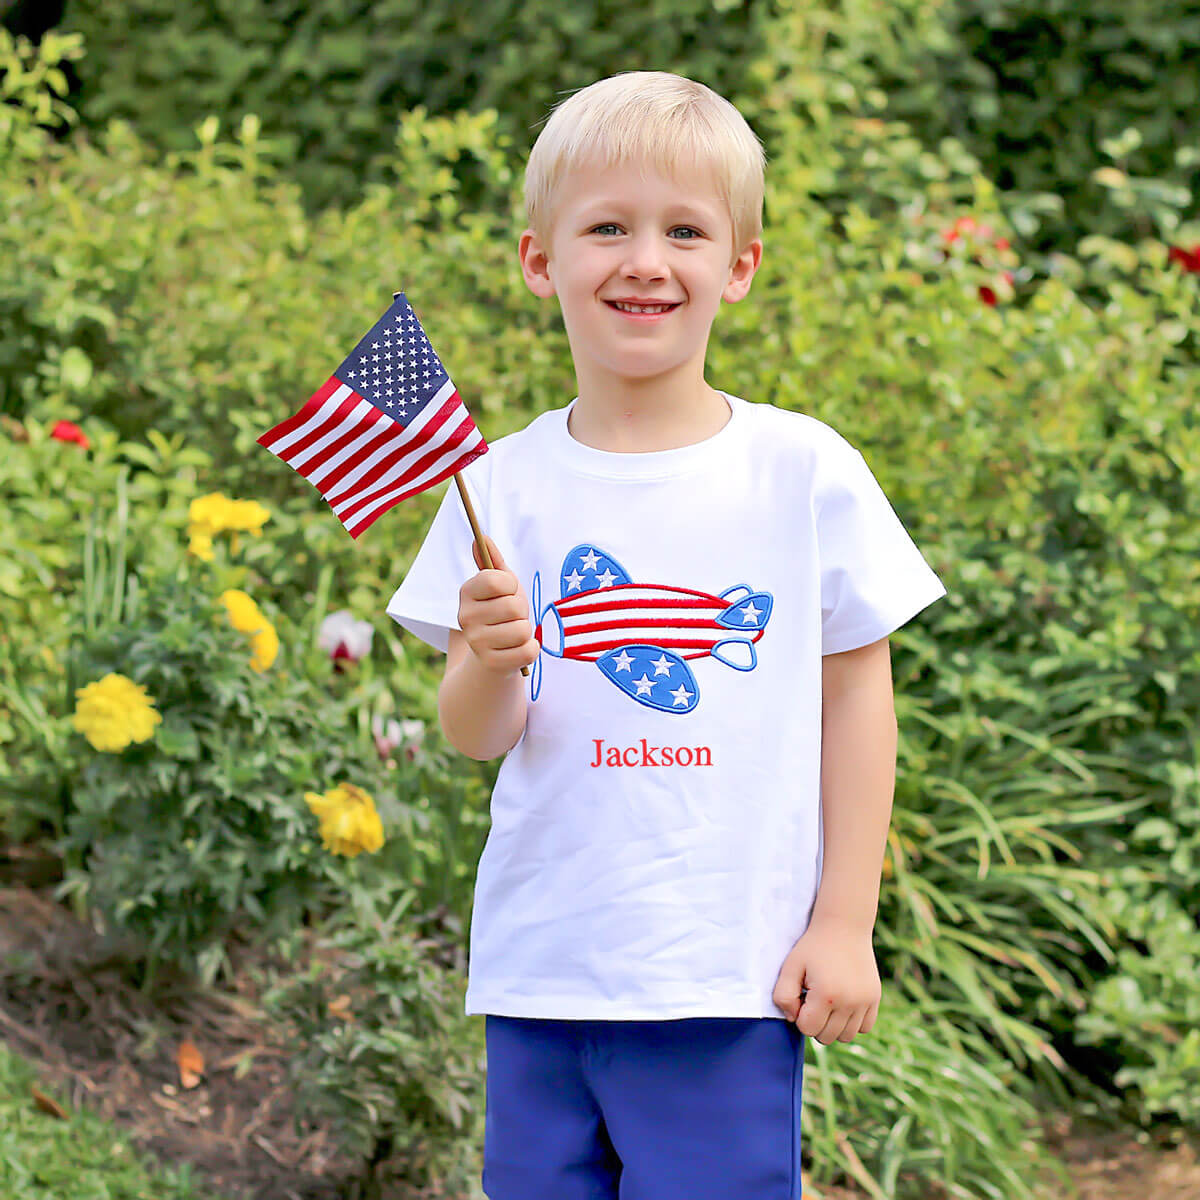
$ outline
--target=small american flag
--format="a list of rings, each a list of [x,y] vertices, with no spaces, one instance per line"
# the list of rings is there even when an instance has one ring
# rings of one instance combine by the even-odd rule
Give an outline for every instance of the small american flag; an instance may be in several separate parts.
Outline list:
[[[330,377],[296,414],[256,439],[318,488],[348,532],[356,538],[393,505],[440,482],[486,452],[487,446],[403,293],[397,292],[390,307]]]

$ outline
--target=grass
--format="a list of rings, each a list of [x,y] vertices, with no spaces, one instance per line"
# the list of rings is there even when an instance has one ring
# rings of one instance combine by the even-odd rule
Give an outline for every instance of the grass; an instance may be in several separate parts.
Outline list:
[[[194,1178],[190,1163],[168,1169],[138,1150],[127,1137],[110,1122],[88,1111],[71,1112],[65,1121],[43,1112],[35,1105],[30,1086],[34,1084],[65,1108],[67,1099],[40,1082],[35,1069],[0,1042],[0,1196],[50,1200],[228,1200],[202,1187]]]

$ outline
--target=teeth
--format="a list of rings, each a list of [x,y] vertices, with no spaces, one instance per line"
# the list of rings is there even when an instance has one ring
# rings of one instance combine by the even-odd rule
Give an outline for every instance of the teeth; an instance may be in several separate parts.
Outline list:
[[[667,311],[675,306],[674,304],[642,305],[631,304],[623,302],[613,302],[619,310],[634,313],[658,313]]]

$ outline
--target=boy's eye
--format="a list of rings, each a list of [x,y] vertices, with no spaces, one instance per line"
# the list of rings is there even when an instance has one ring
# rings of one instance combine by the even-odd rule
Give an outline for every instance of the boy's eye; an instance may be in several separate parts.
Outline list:
[[[696,228],[687,226],[679,226],[671,229],[668,235],[676,240],[695,240],[703,235]],[[595,225],[589,231],[590,233],[608,235],[620,235],[621,227],[615,223],[610,222]]]

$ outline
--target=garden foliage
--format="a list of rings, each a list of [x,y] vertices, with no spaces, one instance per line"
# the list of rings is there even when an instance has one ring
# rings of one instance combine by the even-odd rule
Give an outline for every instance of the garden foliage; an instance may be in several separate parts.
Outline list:
[[[764,77],[752,67],[766,54],[785,50],[799,71],[815,73],[835,86],[827,101],[840,108],[850,94],[861,115],[907,124],[916,143],[936,158],[966,152],[1006,194],[1006,207],[1039,210],[1040,219],[1013,227],[1037,254],[1070,249],[1089,233],[1128,240],[1154,232],[1145,212],[1157,209],[1162,219],[1185,212],[1200,183],[1194,116],[1200,103],[1200,5],[1194,0],[1088,0],[747,0],[658,0],[650,7],[591,0],[422,5],[416,0],[325,0],[318,4],[172,5],[166,0],[72,0],[59,29],[82,34],[90,51],[78,65],[77,107],[84,126],[97,131],[114,117],[126,119],[158,151],[192,149],[192,129],[212,113],[234,126],[251,113],[310,208],[356,203],[366,184],[393,178],[393,131],[397,115],[420,105],[435,116],[495,111],[498,128],[519,150],[528,145],[556,99],[604,75],[630,69],[669,69],[699,78],[747,109],[761,98]],[[467,157],[460,172],[471,205],[494,202],[501,194]],[[780,151],[770,129],[756,125],[773,159]],[[837,207],[837,190],[816,194],[826,207]]]
[[[609,0],[476,0],[469,4],[428,4],[418,0],[320,0],[316,3],[245,0],[237,4],[204,3],[182,6],[163,0],[71,0],[59,30],[82,34],[90,51],[76,68],[81,85],[77,103],[83,123],[98,129],[116,116],[136,125],[147,144],[162,152],[192,149],[192,128],[214,113],[235,125],[252,113],[314,208],[358,202],[364,184],[393,179],[392,142],[398,115],[419,106],[436,116],[493,111],[503,132],[524,146],[558,97],[613,71],[647,66],[695,72],[724,93],[740,89],[744,62],[756,55],[771,6],[766,0],[658,0],[651,6]],[[485,194],[487,180],[466,168],[473,199]]]
[[[1197,955],[1200,661],[1200,262],[1200,230],[1160,197],[1132,191],[1133,238],[1102,229],[1043,260],[1022,247],[1059,208],[1040,199],[1009,202],[960,142],[930,147],[889,112],[869,62],[809,52],[819,22],[864,21],[865,5],[848,3],[827,18],[800,4],[779,6],[768,42],[747,69],[747,112],[772,146],[764,263],[749,299],[720,313],[710,346],[710,380],[727,390],[825,419],[860,448],[950,595],[892,638],[900,738],[896,801],[875,938],[885,997],[872,1037],[830,1050],[811,1044],[805,1144],[818,1185],[841,1166],[890,1195],[925,1196],[932,1180],[961,1198],[1026,1195],[1040,1161],[1033,1126],[1039,1095],[1103,1106],[1138,1122],[1200,1118],[1200,1003],[1190,981]],[[425,764],[372,760],[371,721],[380,715],[421,716],[433,729],[440,656],[389,628],[382,611],[443,490],[405,503],[353,544],[316,492],[253,440],[310,395],[402,284],[489,441],[570,400],[573,379],[561,320],[522,289],[514,261],[521,155],[494,114],[403,112],[395,124],[395,176],[369,185],[360,200],[307,217],[299,188],[258,153],[254,119],[229,140],[213,121],[164,162],[124,123],[57,141],[39,130],[31,100],[10,110],[0,141],[0,410],[5,416],[0,492],[10,517],[0,537],[0,749],[21,779],[0,813],[9,834],[60,840],[100,896],[104,837],[119,846],[128,816],[109,794],[151,802],[185,841],[215,827],[245,859],[244,887],[226,894],[176,836],[153,854],[208,886],[210,915],[229,900],[255,924],[295,897],[262,881],[312,869],[298,844],[320,845],[303,793],[358,782],[379,801],[387,853],[399,853],[425,912],[442,903],[465,922],[485,811],[483,773],[433,740]],[[385,1068],[415,1053],[388,983],[355,1030],[310,1028],[330,1056],[315,1074],[359,1113]],[[117,670],[146,685],[164,717],[155,738],[102,760],[70,726],[75,687]],[[261,531],[205,563],[188,549],[188,506],[212,491],[261,502],[272,515]],[[364,997],[373,978],[423,978],[416,942],[387,953],[405,920],[345,925]],[[279,631],[279,661],[263,673],[250,668],[244,636],[212,619],[215,596],[244,588]],[[377,650],[343,678],[316,646],[316,623],[333,607],[376,622]],[[161,862],[140,865],[157,920],[179,920]],[[371,1116],[374,1147],[405,1135],[417,1100]],[[351,889],[391,900],[364,854]],[[472,177],[503,198],[486,210],[462,202]],[[185,831],[187,796],[196,795],[210,825]],[[88,444],[50,436],[60,420],[77,422]],[[474,1136],[433,1117],[424,1138]],[[243,779],[222,758],[224,744],[242,746]],[[26,61],[30,97],[54,84]],[[141,616],[121,628],[129,588]]]
[[[394,1195],[397,1182],[418,1184],[431,1178],[441,1180],[451,1194],[464,1196],[478,1189],[478,1152],[484,1137],[485,1066],[483,1021],[462,1021],[466,979],[446,970],[445,948],[412,919],[413,891],[397,886],[379,889],[330,915],[308,967],[283,977],[264,997],[270,1011],[291,1030],[299,1048],[289,1067],[301,1112],[332,1120],[339,1145],[366,1162],[365,1197]]]

